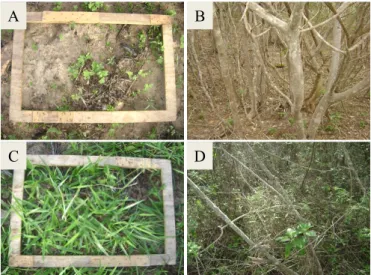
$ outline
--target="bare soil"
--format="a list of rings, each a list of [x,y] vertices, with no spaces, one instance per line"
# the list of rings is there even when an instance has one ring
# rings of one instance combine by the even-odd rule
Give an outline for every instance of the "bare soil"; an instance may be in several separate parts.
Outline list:
[[[62,25],[56,24],[30,24],[26,32],[24,58],[24,77],[22,98],[23,109],[32,110],[59,110],[63,108],[71,111],[86,110],[107,110],[107,105],[119,110],[138,110],[151,109],[160,110],[165,108],[164,99],[164,86],[162,66],[156,63],[156,59],[152,54],[147,46],[141,50],[138,46],[138,36],[141,31],[147,33],[149,27],[129,25],[93,25],[77,24],[73,26],[66,24]],[[104,84],[98,83],[97,78],[92,78],[89,82],[85,80],[81,72],[78,80],[73,80],[67,69],[82,55],[86,55],[88,52],[93,60],[103,65],[108,74]],[[137,75],[139,70],[149,75],[145,77],[139,77],[138,81],[130,80],[127,71]],[[139,90],[143,91],[145,83],[153,85],[148,91],[137,94]],[[88,70],[91,65],[91,59],[84,68]],[[78,99],[72,99],[73,95],[77,95]]]
[[[31,110],[83,111],[92,110],[102,111],[139,110],[165,110],[164,72],[162,64],[159,63],[160,54],[149,44],[156,39],[155,35],[161,34],[161,29],[148,26],[91,24],[72,24],[29,24],[25,35],[24,69],[22,109]],[[2,64],[9,63],[2,77],[2,139],[179,139],[183,137],[184,122],[183,101],[183,49],[180,44],[183,33],[183,3],[156,3],[149,5],[142,3],[106,3],[98,12],[149,13],[165,14],[170,10],[177,12],[173,19],[173,34],[176,65],[177,97],[178,116],[176,121],[163,123],[117,124],[51,124],[11,123],[8,116],[9,106],[12,46],[12,32],[2,30]],[[103,65],[108,74],[103,83],[99,83],[99,77],[93,76],[88,82],[83,76],[83,70],[91,68],[93,61]],[[79,57],[88,53],[92,56],[78,76],[75,80],[67,70],[76,63]],[[27,3],[27,11],[55,10],[56,3]],[[83,3],[62,3],[62,12],[75,10],[84,11]],[[144,46],[139,46],[139,32],[146,32],[147,38]],[[130,78],[127,72],[132,72],[136,79]],[[146,76],[137,76],[140,70]]]

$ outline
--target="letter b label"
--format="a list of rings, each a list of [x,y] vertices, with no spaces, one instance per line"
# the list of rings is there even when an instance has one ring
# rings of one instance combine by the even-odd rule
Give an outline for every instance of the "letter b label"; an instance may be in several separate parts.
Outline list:
[[[203,30],[210,29],[208,30],[213,29],[213,2],[188,2],[187,7],[187,28],[190,29],[205,29]]]

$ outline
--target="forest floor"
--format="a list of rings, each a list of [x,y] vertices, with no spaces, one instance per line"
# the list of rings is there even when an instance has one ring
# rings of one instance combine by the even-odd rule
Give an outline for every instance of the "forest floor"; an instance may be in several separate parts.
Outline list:
[[[313,143],[233,143],[216,143],[213,150],[213,170],[189,171],[188,188],[188,274],[229,274],[233,275],[284,274],[266,258],[266,253],[272,255],[282,263],[298,274],[366,275],[370,273],[370,169],[370,144],[365,142],[351,143],[319,142]],[[322,272],[317,273],[314,257],[318,258]],[[240,231],[227,224],[225,216],[229,219]],[[310,252],[311,245],[315,252]]]
[[[243,129],[238,129],[243,134],[238,136],[225,128],[222,123],[233,125],[232,115],[228,104],[229,100],[220,71],[220,67],[212,33],[209,31],[188,31],[188,37],[194,32],[197,42],[195,46],[203,79],[203,83],[208,91],[217,112],[223,121],[220,120],[210,106],[210,101],[205,95],[201,85],[199,74],[194,61],[190,44],[188,42],[188,83],[187,90],[188,138],[193,139],[241,139],[268,140],[280,139],[284,140],[293,139],[299,139],[296,125],[292,125],[292,118],[284,100],[276,91],[267,87],[263,95],[259,95],[262,102],[258,109],[259,114],[250,122],[246,115],[250,111],[248,90],[249,84],[247,80],[245,60],[249,59],[249,52],[241,46],[243,42],[244,33],[240,29],[241,35],[241,41],[234,42],[232,34],[225,34],[226,42],[230,48],[240,45],[240,52],[242,79],[243,83],[239,83],[237,69],[233,69],[233,84],[237,96],[240,100],[239,115],[243,123]],[[370,136],[370,93],[368,92],[359,93],[330,107],[328,111],[329,116],[324,118],[316,135],[316,139],[323,140],[367,140]],[[285,58],[280,55],[280,51],[272,44],[263,52],[271,64],[278,65],[285,64]],[[305,97],[309,96],[313,83],[314,76],[308,67],[304,67]],[[354,76],[347,81],[342,89],[351,87],[361,79],[368,76],[368,70],[363,69],[360,74]],[[284,65],[278,69],[281,76],[288,80],[288,67]],[[273,82],[288,95],[288,88],[286,84],[282,85],[281,81]],[[233,67],[237,65],[231,49],[228,54]],[[311,113],[302,112],[307,124],[311,117]],[[325,52],[326,56],[330,54]]]
[[[87,111],[163,110],[165,106],[164,78],[161,28],[152,26],[88,24],[29,24],[25,37],[24,60],[24,75],[22,91],[22,110]],[[183,3],[106,3],[96,12],[163,14],[170,14],[173,18],[173,31],[176,73],[178,114],[175,122],[126,124],[45,124],[13,123],[9,121],[9,108],[11,63],[2,76],[2,139],[124,139],[178,139],[183,137],[183,124],[184,120],[183,109],[183,23]],[[81,3],[28,3],[27,7],[28,11],[86,11],[86,5]],[[12,31],[2,31],[2,65],[12,60]],[[81,69],[77,68],[78,73],[74,78],[70,71],[78,64],[78,58],[86,58],[84,69],[94,71],[94,66],[107,75],[101,79],[96,74],[86,78]]]

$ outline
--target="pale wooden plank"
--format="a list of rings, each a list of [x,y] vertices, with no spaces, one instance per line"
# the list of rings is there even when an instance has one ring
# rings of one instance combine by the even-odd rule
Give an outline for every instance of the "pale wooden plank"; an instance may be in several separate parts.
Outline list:
[[[96,163],[100,166],[110,165],[117,166],[124,168],[135,169],[139,168],[150,169],[162,169],[162,163],[158,161],[158,159],[141,158],[125,157],[114,157],[92,156],[65,155],[27,155],[27,159],[33,164],[37,165],[56,166],[70,167],[75,166],[82,166],[92,162]]]
[[[15,267],[71,267],[69,266],[78,267],[98,267],[102,266],[109,267],[123,266],[127,267],[138,266],[163,265],[167,255],[143,255],[121,256],[51,256],[40,256],[35,255],[31,256],[15,256],[9,261],[9,265]]]
[[[146,14],[135,14],[115,13],[99,13],[100,23],[109,24],[121,24],[142,25],[151,25],[151,19],[150,15]]]
[[[100,13],[88,12],[59,12],[49,11],[46,11],[42,12],[42,19],[41,23],[69,23],[67,22],[84,23],[91,24],[100,23],[99,14]]]
[[[43,16],[42,12],[27,12],[27,23],[42,23],[42,20]]]
[[[176,117],[174,119],[174,114],[170,114],[167,110],[161,110],[159,111],[115,111],[111,112],[105,111],[80,111],[72,112],[50,111],[27,111],[32,113],[25,113],[26,116],[15,116],[13,121],[22,122],[47,123],[135,123],[158,122],[174,121]]]
[[[14,119],[21,119],[20,113],[22,106],[22,94],[23,72],[23,64],[24,44],[25,30],[14,30],[13,43],[12,67],[11,74],[11,89],[9,106],[9,115],[11,122]]]
[[[165,254],[170,256],[167,263],[173,265],[176,263],[176,239],[175,216],[173,191],[172,171],[171,162],[163,160],[162,168],[161,173],[162,184],[164,185],[163,194],[164,210],[163,208],[164,213],[165,235]]]
[[[175,72],[174,53],[173,45],[172,28],[171,23],[166,25],[162,25],[163,38],[164,54],[164,75],[165,79],[166,109],[169,113],[172,120],[176,120],[177,109],[176,94]]]
[[[172,20],[171,16],[166,15],[152,14],[150,16],[150,25],[157,25],[172,24]]]
[[[33,257],[35,256],[14,255],[10,255],[9,258],[9,266],[12,267],[33,267],[34,265],[34,261]]]
[[[21,236],[22,222],[20,217],[21,213],[17,212],[13,209],[11,210],[10,227],[10,252],[9,250],[10,255],[21,255]],[[11,203],[13,207],[17,205],[16,200],[23,200],[23,192],[25,172],[24,170],[14,170],[13,175],[12,195],[13,195]]]

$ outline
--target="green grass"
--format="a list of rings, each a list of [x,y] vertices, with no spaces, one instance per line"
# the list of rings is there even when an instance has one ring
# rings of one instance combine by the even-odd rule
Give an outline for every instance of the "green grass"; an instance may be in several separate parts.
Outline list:
[[[159,184],[160,180],[158,171],[145,172],[141,170],[129,170],[111,166],[100,167],[93,163],[84,166],[62,169],[57,167],[37,166],[30,165],[25,182],[25,199],[22,206],[18,205],[17,210],[23,209],[22,222],[23,228],[22,253],[32,255],[116,255],[153,254],[158,252],[162,245],[164,236],[161,192]],[[131,189],[135,190],[135,186],[139,182],[143,184],[148,177],[148,185],[153,186],[148,192],[152,195],[145,200],[138,200],[130,197]],[[142,178],[147,173],[146,178]]]
[[[25,192],[23,204],[22,254],[55,255],[107,255],[122,255],[154,253],[160,253],[163,248],[163,220],[160,178],[158,170],[123,169],[112,166],[100,167],[92,163],[85,166],[65,168],[38,166],[29,166],[26,173]],[[3,172],[1,176],[2,209],[6,211],[7,216],[1,220],[1,252],[2,274],[183,274],[183,241],[184,223],[183,204],[176,203],[177,255],[177,266],[173,267],[93,268],[58,268],[36,269],[12,268],[8,267],[9,209],[11,194],[12,174]],[[170,159],[173,165],[175,190],[182,192],[183,188],[183,143],[101,143],[70,143],[61,154],[149,157]],[[143,182],[147,182],[146,191],[138,197],[136,188]],[[49,142],[48,147],[52,146]]]

